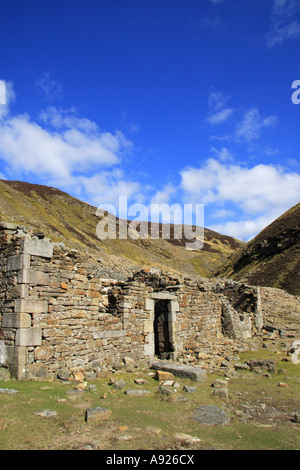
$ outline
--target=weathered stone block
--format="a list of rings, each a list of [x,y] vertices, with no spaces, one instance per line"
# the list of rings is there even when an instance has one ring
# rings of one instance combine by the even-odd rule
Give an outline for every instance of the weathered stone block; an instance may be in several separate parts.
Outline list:
[[[45,347],[41,346],[34,349],[36,350],[34,352],[35,360],[49,360],[54,354],[54,347],[52,346]]]
[[[179,311],[179,303],[176,301],[171,301],[170,304],[171,309],[171,313],[174,313]]]
[[[18,380],[26,380],[26,370],[24,366],[20,366],[15,364],[10,364],[9,367],[9,369],[11,377],[15,378]]]
[[[29,314],[23,313],[14,313],[9,314],[4,314],[2,320],[2,327],[5,328],[30,328],[31,326],[31,317]]]
[[[145,304],[145,310],[153,310],[154,308],[154,300],[152,299],[146,299]]]
[[[104,408],[100,407],[95,407],[97,408],[91,408],[86,410],[85,420],[89,423],[91,422],[104,421],[109,419],[112,413],[113,412],[109,409]]]
[[[0,221],[0,229],[15,230],[17,230],[18,226],[16,224],[4,221]]]
[[[15,313],[39,313],[37,314],[43,313],[47,313],[48,307],[48,302],[46,301],[31,299],[18,299],[16,300],[15,301]]]
[[[158,292],[154,294],[151,294],[151,297],[156,300],[165,300],[176,301],[176,296],[172,294],[164,292]]]
[[[22,284],[41,285],[48,285],[49,283],[49,275],[46,273],[41,272],[43,271],[34,271],[25,269],[18,272],[18,284]]]
[[[30,379],[35,378],[46,379],[48,376],[48,368],[46,365],[38,363],[39,364],[31,364],[26,367],[25,376],[27,380]]]
[[[41,344],[41,328],[22,328],[17,330],[15,342],[16,346],[40,346]]]
[[[196,382],[204,382],[207,377],[207,371],[199,367],[195,367],[187,366],[179,364],[174,364],[166,362],[160,361],[156,361],[151,364],[151,366],[153,369],[171,372],[174,376],[190,378],[192,380]]]
[[[144,344],[144,355],[147,356],[154,356],[154,344],[155,343],[152,342]]]
[[[28,357],[27,348],[23,347],[11,346],[7,345],[6,347],[7,365],[16,365],[22,367],[28,363]]]
[[[229,398],[228,395],[228,388],[224,387],[222,388],[215,388],[213,391],[213,395],[216,395],[222,398],[228,399]]]
[[[30,255],[26,254],[19,254],[21,255],[16,255],[8,257],[7,260],[7,271],[17,271],[25,269],[29,270],[30,268]]]
[[[175,378],[173,374],[169,372],[157,370],[155,375],[155,379],[159,381],[174,380]]]
[[[52,258],[53,254],[53,244],[51,241],[42,239],[28,238],[24,238],[21,242],[20,253],[23,254],[38,256],[46,258]]]
[[[57,371],[57,377],[62,380],[68,380],[71,375],[71,372],[67,367],[63,367]]]
[[[144,323],[144,333],[149,333],[153,332],[153,321],[147,320],[145,320]]]
[[[209,425],[216,425],[220,424],[221,425],[228,424],[230,419],[226,412],[222,409],[212,405],[204,405],[206,406],[201,406],[195,409],[193,413],[192,418],[202,424]]]
[[[13,292],[17,298],[19,298],[23,299],[28,297],[29,290],[29,286],[25,284],[19,284],[14,287],[14,291]],[[23,271],[18,271],[21,272]]]

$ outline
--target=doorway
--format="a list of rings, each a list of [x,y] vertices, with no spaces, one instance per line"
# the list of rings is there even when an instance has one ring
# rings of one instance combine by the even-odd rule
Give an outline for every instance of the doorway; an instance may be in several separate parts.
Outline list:
[[[170,359],[170,353],[173,352],[173,349],[170,336],[169,315],[170,309],[170,301],[165,299],[161,300],[155,300],[154,321],[154,352],[156,356],[160,359]]]

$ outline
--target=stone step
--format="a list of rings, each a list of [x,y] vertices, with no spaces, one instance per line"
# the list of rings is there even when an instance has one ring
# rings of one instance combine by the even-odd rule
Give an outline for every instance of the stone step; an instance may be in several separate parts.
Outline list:
[[[160,360],[152,362],[151,367],[156,370],[171,372],[176,377],[188,378],[196,382],[204,382],[207,377],[207,372],[205,369],[198,367],[188,366],[180,364],[164,361],[158,361]]]

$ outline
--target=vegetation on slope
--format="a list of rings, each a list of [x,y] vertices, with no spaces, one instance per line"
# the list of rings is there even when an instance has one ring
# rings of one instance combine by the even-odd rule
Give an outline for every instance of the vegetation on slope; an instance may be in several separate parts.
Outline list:
[[[8,181],[0,180],[0,218],[5,221],[12,222],[31,227],[43,232],[55,242],[64,242],[68,247],[88,251],[102,258],[114,255],[130,263],[145,267],[155,266],[179,272],[209,276],[240,246],[241,242],[233,238],[205,229],[205,240],[204,247],[198,251],[190,251],[185,249],[185,240],[142,239],[134,240],[130,238],[126,240],[111,239],[101,240],[97,237],[96,228],[100,218],[96,216],[96,208],[73,197],[55,188],[16,181]],[[160,224],[159,231],[163,230]]]
[[[236,280],[244,279],[251,284],[281,288],[295,295],[300,295],[300,202],[268,226],[244,247],[239,249],[231,256],[223,267],[217,271],[216,276],[230,277]]]

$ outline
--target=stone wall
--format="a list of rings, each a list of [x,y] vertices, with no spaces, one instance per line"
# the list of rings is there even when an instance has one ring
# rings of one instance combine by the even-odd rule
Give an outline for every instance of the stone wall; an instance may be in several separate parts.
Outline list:
[[[184,361],[191,356],[195,360],[204,351],[213,354],[218,344],[225,344],[224,338],[240,339],[249,338],[256,327],[259,310],[255,289],[235,284],[229,289],[228,285],[195,277],[191,278],[180,277],[155,270],[142,270],[123,280],[103,278],[104,266],[88,254],[68,249],[62,245],[53,243],[41,234],[35,235],[30,231],[2,224],[0,251],[0,362],[10,369],[11,375],[19,379],[29,379],[35,377],[55,377],[63,370],[83,372],[87,378],[94,378],[109,368],[118,367],[126,357],[132,358],[136,365],[149,364],[155,359],[155,305],[163,299],[168,305],[168,340],[170,345],[169,360]],[[229,317],[231,322],[230,327],[223,327]]]

